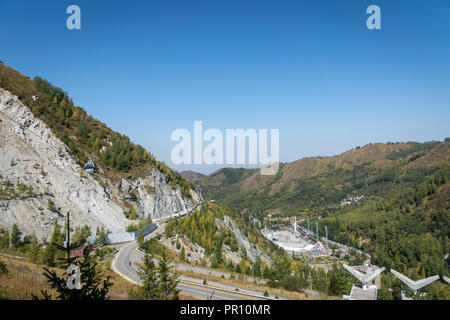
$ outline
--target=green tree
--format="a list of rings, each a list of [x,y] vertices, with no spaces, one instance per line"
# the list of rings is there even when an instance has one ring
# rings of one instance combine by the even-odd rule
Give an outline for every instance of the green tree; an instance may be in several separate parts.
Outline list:
[[[222,252],[221,245],[216,245],[214,249],[211,266],[212,268],[216,268],[222,265],[223,261],[223,257]]]
[[[2,261],[0,259],[0,278],[8,274],[9,273],[9,269],[8,271],[6,264]]]
[[[257,256],[257,257],[254,264],[253,263],[252,271],[253,269],[253,274],[255,277],[259,277],[261,276],[262,262],[260,256]]]
[[[43,257],[43,263],[48,266],[50,267],[54,267],[55,265],[55,259],[57,255],[57,246],[61,246],[63,242],[63,239],[64,235],[61,231],[61,229],[56,219],[54,221],[54,227],[53,232],[50,243],[47,246],[44,252]]]
[[[85,121],[80,121],[78,125],[78,128],[77,133],[79,137],[84,139],[88,139],[89,135],[89,128]]]
[[[185,262],[186,257],[185,256],[185,251],[184,246],[182,246],[180,252],[180,254],[179,259],[184,262]]]
[[[40,261],[41,255],[42,253],[41,246],[38,241],[37,237],[34,234],[31,238],[30,245],[29,254],[28,252],[29,259],[31,262],[36,263]]]
[[[20,232],[16,224],[14,224],[11,233],[11,246],[16,249],[20,247],[21,246],[20,233]]]
[[[179,291],[176,287],[179,281],[178,278],[179,274],[170,272],[170,261],[167,256],[164,249],[161,257],[158,261],[159,285],[159,298],[162,300],[178,300],[179,296]]]
[[[9,233],[7,230],[3,232],[1,237],[0,244],[1,248],[8,249],[10,245],[10,238]]]
[[[71,251],[77,246],[70,244],[70,238],[69,236],[65,247],[57,243],[51,243],[54,247],[64,253],[65,258],[60,259],[64,267],[77,266],[80,271],[81,288],[69,288],[67,284],[68,275],[66,270],[62,277],[58,276],[55,271],[52,271],[46,267],[44,269],[44,274],[51,288],[56,290],[57,294],[57,299],[62,300],[108,300],[107,296],[109,289],[112,285],[109,275],[105,280],[96,261],[90,254],[89,248],[85,250],[82,259],[77,260],[77,257],[71,257]],[[44,300],[52,300],[52,296],[46,291],[41,291]],[[57,232],[54,232],[54,238],[60,240]],[[57,224],[55,220],[55,230],[60,232],[59,228],[56,228]],[[36,296],[32,295],[34,299],[40,299]],[[67,234],[70,234],[68,227]]]
[[[106,239],[106,232],[103,226],[100,228],[97,227],[96,234],[96,241],[95,239],[96,244],[100,245],[104,243],[105,243]]]
[[[378,289],[377,294],[377,300],[393,300],[393,297],[391,292],[386,288],[381,287],[383,288]]]
[[[48,210],[53,211],[51,212],[56,212],[56,208],[54,203],[52,199],[50,197],[48,200]]]
[[[141,229],[138,235],[138,237],[137,241],[140,247],[142,247],[142,246],[144,242],[144,237],[143,230]]]
[[[331,271],[330,282],[329,294],[332,295],[337,296],[341,296],[344,294],[348,294],[350,290],[351,286],[351,280],[348,276],[346,272],[342,267],[335,264],[332,269]]]
[[[136,291],[131,290],[129,296],[130,299],[135,300],[155,300],[159,298],[159,281],[156,267],[153,261],[153,256],[149,254],[144,256],[144,264],[141,266],[139,266],[138,274],[143,281],[143,286],[139,287]]]
[[[89,226],[84,226],[82,227],[78,227],[75,229],[75,233],[74,233],[72,242],[75,244],[81,244],[85,243],[87,238],[91,235],[91,231]]]

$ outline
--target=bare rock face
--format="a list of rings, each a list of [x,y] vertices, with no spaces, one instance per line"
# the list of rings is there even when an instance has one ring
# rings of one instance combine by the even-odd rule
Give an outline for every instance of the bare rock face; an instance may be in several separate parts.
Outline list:
[[[119,190],[123,192],[128,193],[131,189],[131,184],[125,179],[121,179],[117,185]]]
[[[198,245],[190,241],[187,237],[183,236],[176,236],[168,239],[164,238],[160,240],[166,247],[173,251],[178,255],[182,254],[181,253],[181,248],[183,247],[185,251],[185,262],[189,264],[196,265],[200,265],[205,266],[207,260],[206,253],[205,249]],[[181,244],[180,248],[177,248],[178,241]]]
[[[219,230],[224,230],[227,234],[230,230],[235,236],[239,246],[239,250],[233,252],[228,245],[224,244],[222,246],[222,254],[226,261],[230,260],[235,264],[239,264],[246,256],[251,262],[255,263],[258,256],[259,256],[262,262],[265,262],[269,265],[273,264],[271,258],[254,244],[250,242],[236,223],[228,216],[224,216],[223,220],[216,218],[216,224]],[[163,238],[160,240],[165,246],[180,256],[182,246],[185,251],[185,262],[196,265],[205,265],[208,258],[206,254],[206,250],[199,245],[191,241],[184,235],[175,235],[169,238]],[[181,247],[176,247],[178,242]]]
[[[271,263],[271,259],[266,253],[261,250],[254,244],[250,242],[243,232],[233,220],[228,216],[224,216],[223,220],[216,219],[216,222],[219,228],[225,228],[230,230],[235,236],[237,241],[240,248],[245,250],[247,257],[254,263],[258,255],[263,262]],[[230,260],[235,260],[236,258],[233,253],[230,251],[225,253],[226,257],[228,253]]]
[[[82,169],[66,151],[66,145],[39,119],[14,95],[0,87],[0,184],[10,184],[16,191],[20,185],[25,185],[28,191],[14,197],[0,197],[0,227],[10,230],[15,222],[24,234],[35,234],[39,239],[50,237],[55,217],[62,226],[66,213],[70,211],[74,226],[89,225],[94,233],[98,226],[114,232],[124,231],[126,226],[136,221],[127,220],[123,212],[124,206],[117,197],[111,197],[107,190],[88,174],[84,174]],[[185,210],[192,207],[191,200],[182,196],[180,188],[173,188],[168,185],[166,176],[154,168],[149,176],[136,182],[121,180],[120,191],[127,192],[134,188],[138,194],[136,205],[140,217],[160,218],[170,216],[174,210]],[[55,203],[54,208],[50,208],[48,202],[50,198]],[[109,185],[113,185],[112,181],[107,181]]]
[[[137,180],[136,187],[140,199],[137,205],[138,214],[143,218],[145,218],[150,215],[154,220],[160,219],[191,210],[193,206],[191,201],[186,199],[182,194],[180,187],[174,188],[168,184],[167,177],[156,168],[152,168],[149,176],[144,179],[140,178]]]

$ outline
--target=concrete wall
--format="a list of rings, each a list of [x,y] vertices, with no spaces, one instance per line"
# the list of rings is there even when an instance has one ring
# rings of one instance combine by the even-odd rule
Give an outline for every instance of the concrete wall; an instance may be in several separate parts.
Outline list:
[[[153,223],[141,229],[133,232],[127,232],[111,233],[106,235],[105,244],[120,243],[122,242],[135,241],[137,240],[140,232],[143,231],[144,236],[150,233],[156,229],[157,225]],[[94,235],[87,238],[87,242],[91,243],[95,243],[96,236]]]

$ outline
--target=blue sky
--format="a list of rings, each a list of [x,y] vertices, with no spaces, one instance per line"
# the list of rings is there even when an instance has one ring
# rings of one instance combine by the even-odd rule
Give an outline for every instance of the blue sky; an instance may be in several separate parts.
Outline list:
[[[224,1],[62,1],[44,1],[0,0],[0,60],[30,77],[41,76],[67,91],[77,105],[84,107],[89,113],[153,152],[157,158],[179,170],[190,169],[208,173],[217,168],[208,166],[172,166],[170,152],[175,143],[170,141],[171,132],[179,127],[193,130],[193,120],[203,120],[203,128],[253,128],[280,129],[280,157],[282,161],[292,161],[306,156],[338,154],[354,147],[372,142],[441,140],[450,135],[450,2],[446,0],[418,1],[343,0],[325,1]],[[67,30],[66,25],[66,9],[72,3],[81,7],[81,30]],[[366,25],[366,9],[372,3],[381,7],[381,30],[367,30]]]

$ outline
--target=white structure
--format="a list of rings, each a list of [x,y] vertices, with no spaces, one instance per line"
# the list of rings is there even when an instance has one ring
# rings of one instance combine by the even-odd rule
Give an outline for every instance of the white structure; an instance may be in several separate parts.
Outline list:
[[[266,230],[262,230],[261,233],[269,240],[273,242],[284,250],[289,253],[306,253],[310,252],[310,253],[319,255],[324,254],[328,254],[325,249],[325,248],[321,242],[310,240],[307,236],[303,235],[296,234],[290,231],[284,230],[276,231]]]
[[[293,226],[294,232],[297,232],[297,224],[296,217],[295,215],[294,220]]]
[[[384,267],[373,270],[371,266],[365,267],[367,273],[363,273],[359,271],[354,267],[343,264],[343,267],[360,281],[363,285],[354,284],[351,290],[350,295],[344,295],[343,298],[347,300],[377,300],[377,292],[380,281],[380,275],[385,269]],[[375,280],[375,284],[372,284],[373,280]]]
[[[445,281],[450,284],[450,278],[449,278],[445,276],[443,276],[444,281]]]
[[[434,276],[427,278],[415,281],[409,278],[393,269],[391,269],[391,273],[392,273],[400,280],[404,283],[412,290],[413,290],[415,294],[418,290],[435,281],[439,279],[439,275]]]
[[[385,268],[384,267],[373,270],[369,267],[368,267],[366,272],[365,274],[357,270],[356,268],[343,264],[343,267],[350,273],[354,276],[362,283],[363,287],[364,288],[362,289],[367,288],[368,283],[369,284],[385,270]]]
[[[343,299],[346,300],[377,300],[377,288],[375,287],[363,289],[355,283],[352,287],[350,294],[351,295],[343,295]]]

